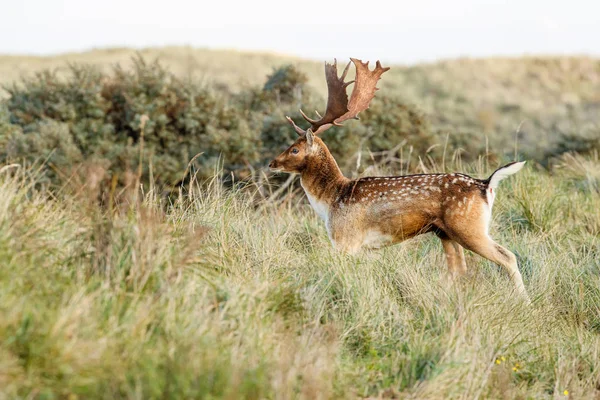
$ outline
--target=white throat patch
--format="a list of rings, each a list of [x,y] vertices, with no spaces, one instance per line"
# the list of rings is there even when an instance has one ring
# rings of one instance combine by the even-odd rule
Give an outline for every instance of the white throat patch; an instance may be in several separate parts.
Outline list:
[[[325,203],[318,200],[312,196],[305,189],[305,192],[309,201],[312,207],[315,211],[321,218],[327,224],[329,212],[329,206]]]
[[[310,204],[315,211],[319,216],[325,222],[326,226],[328,225],[329,205],[324,202],[320,201],[312,195],[306,188],[303,184],[301,179],[301,185],[305,192]]]

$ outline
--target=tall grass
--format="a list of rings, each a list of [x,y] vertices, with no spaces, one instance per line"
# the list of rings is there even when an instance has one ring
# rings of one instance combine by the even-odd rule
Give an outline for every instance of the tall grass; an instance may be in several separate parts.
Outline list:
[[[141,200],[100,208],[84,190],[54,194],[37,185],[36,171],[15,166],[0,169],[0,398],[229,398],[311,399],[373,397],[394,398],[568,398],[596,397],[600,370],[600,197],[590,180],[600,169],[599,160],[589,157],[578,162],[565,158],[566,167],[549,174],[532,166],[502,183],[495,206],[491,235],[516,253],[534,305],[527,307],[520,301],[503,269],[468,253],[469,274],[455,282],[449,282],[440,243],[427,235],[397,246],[352,257],[334,252],[322,224],[304,201],[256,204],[248,185],[226,190],[216,180],[184,192],[167,205],[157,197],[155,188],[146,188]]]

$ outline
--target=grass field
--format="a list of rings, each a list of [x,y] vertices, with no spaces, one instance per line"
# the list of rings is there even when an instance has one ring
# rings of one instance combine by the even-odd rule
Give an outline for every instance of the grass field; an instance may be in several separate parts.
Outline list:
[[[0,166],[0,399],[156,399],[160,398],[265,399],[409,398],[414,399],[600,399],[600,149],[588,149],[586,156],[568,153],[556,157],[547,169],[534,162],[501,183],[494,207],[491,236],[516,254],[533,305],[522,304],[504,270],[467,251],[468,274],[450,282],[440,242],[428,234],[396,246],[352,256],[337,253],[329,243],[325,227],[293,184],[277,196],[261,197],[278,189],[262,179],[223,186],[218,169],[213,180],[182,187],[179,195],[166,200],[160,188],[132,184],[110,188],[109,200],[99,205],[100,184],[92,168],[83,180],[66,179],[57,188],[44,179],[44,159],[34,166],[17,163]],[[598,132],[600,101],[600,61],[583,57],[470,60],[455,60],[426,65],[394,67],[381,86],[426,110],[435,129],[478,133],[477,141],[500,135],[507,145],[545,148],[562,133]],[[172,48],[143,50],[145,57],[157,56],[181,78],[201,79],[218,91],[233,91],[262,84],[267,73],[283,63],[293,63],[303,70],[317,90],[322,90],[322,63],[277,55]],[[132,50],[114,49],[47,58],[0,55],[0,79],[6,84],[44,68],[64,68],[66,61],[92,63],[101,68],[130,61]],[[484,156],[470,166],[448,156],[435,168],[486,177],[499,165]]]
[[[527,307],[519,301],[504,270],[468,253],[469,274],[453,284],[448,280],[440,243],[434,237],[424,236],[397,246],[352,257],[337,254],[330,246],[323,224],[299,197],[286,197],[282,204],[251,201],[254,186],[248,183],[227,191],[216,182],[193,186],[171,205],[160,204],[149,187],[138,204],[133,193],[130,201],[103,211],[86,195],[88,188],[56,194],[35,188],[36,172],[15,166],[2,168],[0,178],[0,375],[0,398],[274,398],[279,399],[302,398],[590,398],[599,397],[600,357],[600,196],[600,161],[593,157],[564,156],[563,166],[550,175],[532,165],[502,183],[494,208],[492,235],[516,253],[534,305]],[[482,166],[472,168],[473,176],[487,176]]]

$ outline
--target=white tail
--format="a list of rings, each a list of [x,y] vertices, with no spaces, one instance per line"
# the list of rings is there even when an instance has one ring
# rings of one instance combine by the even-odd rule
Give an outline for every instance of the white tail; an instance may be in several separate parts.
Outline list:
[[[515,162],[511,163],[499,168],[488,178],[489,182],[489,187],[493,189],[497,189],[499,182],[507,177],[516,173],[522,169],[526,162],[525,161],[521,162]]]

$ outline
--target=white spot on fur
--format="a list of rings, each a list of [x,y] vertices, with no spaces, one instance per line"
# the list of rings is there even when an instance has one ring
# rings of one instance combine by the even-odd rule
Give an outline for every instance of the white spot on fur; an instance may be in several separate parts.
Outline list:
[[[473,201],[471,198],[468,202],[467,207],[467,208],[466,212],[469,213],[472,207]]]

